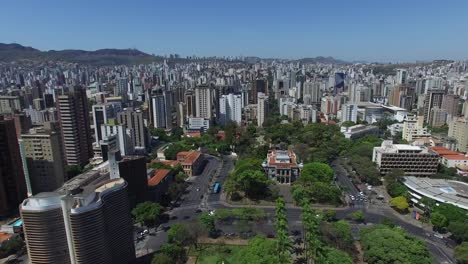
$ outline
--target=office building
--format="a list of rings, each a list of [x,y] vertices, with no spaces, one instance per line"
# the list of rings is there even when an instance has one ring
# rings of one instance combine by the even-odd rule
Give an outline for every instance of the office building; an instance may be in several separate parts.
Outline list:
[[[227,95],[222,95],[219,99],[219,119],[220,123],[224,125],[230,122],[236,122],[240,126],[242,119],[242,100],[240,95],[235,95],[231,93]]]
[[[304,104],[308,105],[315,104],[319,104],[321,100],[321,96],[320,85],[318,82],[306,82],[304,83],[303,96],[303,100]]]
[[[294,182],[299,176],[300,171],[304,165],[298,162],[296,155],[292,150],[270,150],[267,155],[266,161],[262,163],[262,166],[269,179],[273,180],[281,184],[290,184]]]
[[[334,80],[333,95],[336,95],[343,91],[344,89],[345,74],[341,72],[336,72],[334,76]]]
[[[100,142],[103,138],[101,130],[101,125],[106,124],[108,123],[110,119],[115,119],[117,115],[117,113],[121,111],[121,106],[120,104],[112,103],[102,103],[104,104],[100,104],[94,105],[92,107],[92,113],[93,117],[94,129],[95,143],[99,145]]]
[[[132,142],[136,150],[143,151],[143,152],[147,149],[148,145],[148,133],[144,123],[143,117],[143,113],[140,109],[126,108],[116,116],[119,124],[123,125],[129,129],[130,129]]]
[[[440,127],[446,124],[447,118],[447,111],[438,107],[435,107],[431,109],[430,120],[429,124],[433,127]]]
[[[20,205],[20,209],[29,257],[32,264],[39,263],[55,263],[59,264],[66,263],[76,264],[87,263],[128,263],[135,259],[135,251],[133,239],[133,227],[127,193],[127,182],[122,178],[107,181],[94,188],[77,189],[69,190],[69,194],[57,192],[41,193],[27,199]]]
[[[348,127],[341,127],[341,132],[346,137],[344,138],[355,140],[353,139],[358,139],[364,137],[368,135],[373,135],[378,136],[379,134],[379,128],[375,126],[367,126],[360,124],[357,125]]]
[[[185,91],[184,99],[185,107],[185,113],[188,118],[190,117],[194,117],[196,116],[197,106],[195,92],[192,90],[189,90]]]
[[[196,111],[196,117],[209,119],[211,120],[213,116],[213,88],[208,86],[199,86],[195,88]]]
[[[156,128],[172,129],[172,109],[170,97],[170,91],[165,91],[151,97],[151,113],[152,117],[153,127]]]
[[[62,136],[62,141],[67,165],[72,166],[72,165],[85,166],[93,156],[90,123],[89,118],[88,103],[85,90],[79,86],[75,86],[67,95],[58,95],[58,106]]]
[[[23,166],[20,153],[20,148],[15,128],[15,124],[14,120],[5,120],[3,116],[0,115],[0,216],[7,216],[16,211],[19,203],[26,198],[27,192],[27,188],[23,171]]]
[[[268,94],[268,84],[267,80],[263,79],[257,79],[252,82],[251,90],[250,88],[248,99],[249,104],[257,104],[258,102],[258,93]]]
[[[51,123],[47,123],[45,127],[32,129],[28,134],[22,134],[20,140],[21,152],[24,157],[23,160],[26,160],[27,174],[25,170],[25,173],[29,182],[28,186],[29,188],[28,193],[35,194],[42,192],[50,192],[62,186],[66,178],[60,132],[58,128],[58,124]]]
[[[187,128],[189,132],[206,132],[210,127],[210,120],[208,119],[202,118],[192,117],[188,119],[188,123]]]
[[[381,147],[374,147],[372,161],[376,163],[379,168],[381,174],[384,175],[389,173],[396,168],[404,171],[406,176],[429,176],[437,173],[438,164],[439,158],[438,154],[422,147],[403,144],[395,144],[390,140],[383,140]]]
[[[358,108],[356,104],[344,104],[342,108],[342,114],[341,121],[344,122],[350,121],[356,123],[357,121],[357,112]]]
[[[442,102],[441,109],[447,110],[446,111],[449,117],[458,117],[459,115],[459,105],[460,99],[458,95],[451,94],[447,94],[443,96]]]
[[[113,135],[115,135],[118,143],[118,147],[120,151],[121,155],[125,156],[134,154],[134,147],[132,137],[134,133],[131,129],[127,128],[123,125],[111,124],[102,124],[100,130],[101,128],[101,133],[103,137],[104,138]]]
[[[429,123],[431,119],[431,110],[435,107],[441,108],[442,106],[442,101],[446,92],[443,90],[429,90],[426,95],[424,101],[424,105],[423,109],[424,113],[424,121],[425,123]]]
[[[21,111],[21,105],[19,96],[0,96],[0,114],[6,114],[13,113],[17,111]]]
[[[405,141],[411,142],[417,139],[426,138],[431,137],[431,135],[423,125],[424,120],[423,122],[424,117],[422,116],[407,115],[403,123],[402,139],[407,140]]]
[[[258,127],[262,127],[265,121],[268,116],[268,96],[267,96],[263,93],[258,93],[257,98],[258,103],[257,104],[257,116],[256,114],[257,120],[257,125]]]
[[[397,69],[396,79],[396,83],[399,84],[406,84],[408,80],[408,73],[406,69]]]
[[[126,156],[117,161],[119,173],[119,176],[125,180],[128,184],[127,190],[131,207],[133,207],[137,204],[146,200],[147,196],[146,196],[148,188],[147,177],[146,162],[146,158],[143,156]]]
[[[457,140],[457,150],[461,152],[467,153],[468,151],[468,120],[465,116],[465,118],[456,118],[452,120],[449,124],[448,136]]]

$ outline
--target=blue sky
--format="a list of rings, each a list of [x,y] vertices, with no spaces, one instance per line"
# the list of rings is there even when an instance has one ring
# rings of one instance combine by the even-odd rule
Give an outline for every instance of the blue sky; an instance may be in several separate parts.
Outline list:
[[[468,0],[391,0],[310,0],[306,1],[292,0],[209,0],[174,0],[162,1],[136,0],[132,1],[90,0],[71,1],[57,0],[17,0],[13,1],[2,1],[0,19],[0,43],[14,42],[44,50],[59,49],[136,48],[149,53],[163,54],[178,53],[182,55],[219,56],[251,55],[265,57],[297,58],[302,57],[327,56],[348,60],[387,61],[408,61],[438,59],[468,59]]]

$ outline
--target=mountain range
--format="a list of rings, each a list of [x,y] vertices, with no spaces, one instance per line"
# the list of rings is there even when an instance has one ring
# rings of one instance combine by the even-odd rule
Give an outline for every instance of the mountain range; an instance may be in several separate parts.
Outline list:
[[[29,62],[59,61],[92,65],[122,65],[127,64],[150,63],[156,61],[162,61],[165,57],[151,55],[136,49],[101,49],[93,51],[77,50],[67,49],[69,50],[55,50],[43,51],[30,47],[23,46],[17,43],[7,44],[0,43],[0,62]],[[295,60],[295,62],[306,63],[310,63],[345,64],[345,61],[335,59],[332,57],[317,57],[313,58],[306,58]],[[248,61],[252,62],[261,60],[257,57],[249,57]],[[178,58],[176,59],[171,59],[174,63],[175,61],[186,62],[188,59]]]

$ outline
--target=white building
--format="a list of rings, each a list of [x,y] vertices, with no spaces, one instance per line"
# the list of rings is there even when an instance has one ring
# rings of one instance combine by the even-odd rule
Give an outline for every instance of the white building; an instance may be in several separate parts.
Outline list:
[[[267,96],[263,93],[258,93],[257,98],[258,103],[257,104],[257,126],[262,127],[264,123],[268,113],[268,96]]]
[[[241,124],[242,118],[242,99],[241,95],[235,95],[231,93],[227,95],[222,95],[219,99],[219,112],[220,114],[219,119],[222,125],[232,121],[238,123],[236,124]]]
[[[160,128],[171,129],[172,127],[172,121],[171,104],[167,94],[165,93],[151,97],[151,101],[152,107],[151,106],[152,114],[153,126],[156,128]]]
[[[342,108],[342,112],[341,110],[342,116],[341,121],[344,122],[350,121],[356,123],[357,121],[358,106],[355,104],[345,104]]]
[[[417,116],[419,117],[408,115],[404,121],[403,124],[402,138],[407,141],[410,142],[416,139],[423,138],[427,138],[431,136],[431,135],[427,130],[427,129],[423,127],[423,116]]]
[[[115,119],[117,115],[122,109],[121,104],[117,103],[102,103],[104,104],[100,104],[94,105],[92,106],[92,110],[95,139],[95,143],[98,144],[103,139],[100,128],[102,124],[106,124],[108,123],[110,119]]]
[[[132,129],[127,128],[123,125],[118,125],[102,124],[100,128],[101,129],[101,133],[103,138],[108,137],[115,135],[118,143],[118,147],[122,156],[124,156],[133,155],[134,151],[134,147],[132,139],[132,134],[134,133],[130,130]]]
[[[213,116],[212,111],[212,106],[213,90],[211,87],[205,86],[199,86],[195,88],[196,110],[196,117],[205,118],[210,119],[211,120]]]
[[[187,127],[189,131],[201,131],[201,130],[205,131],[209,129],[210,127],[210,119],[192,117],[188,119],[188,127]]]

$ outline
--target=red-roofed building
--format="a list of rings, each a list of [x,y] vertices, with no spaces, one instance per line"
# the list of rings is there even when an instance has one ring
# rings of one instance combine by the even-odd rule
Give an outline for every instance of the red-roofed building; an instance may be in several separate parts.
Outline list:
[[[201,170],[203,163],[203,156],[201,152],[193,150],[189,150],[191,151],[183,151],[178,153],[177,156],[177,160],[182,166],[185,173],[189,176],[193,176],[198,174]]]
[[[462,153],[451,150],[444,147],[429,147],[431,148],[429,149],[438,154],[440,158],[439,162],[445,166],[449,168],[453,168],[464,167],[468,166],[468,156]]]
[[[292,150],[271,150],[267,155],[266,161],[262,163],[264,169],[269,178],[283,184],[290,184],[295,181],[299,174],[302,167],[302,163],[298,163],[296,155]]]
[[[152,176],[148,181],[149,195],[150,199],[157,202],[161,201],[161,198],[163,194],[167,191],[170,185],[173,181],[174,180],[174,176],[171,170],[165,169],[159,169],[154,171]]]

